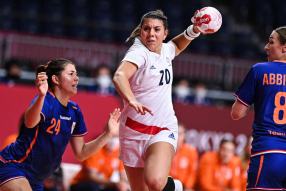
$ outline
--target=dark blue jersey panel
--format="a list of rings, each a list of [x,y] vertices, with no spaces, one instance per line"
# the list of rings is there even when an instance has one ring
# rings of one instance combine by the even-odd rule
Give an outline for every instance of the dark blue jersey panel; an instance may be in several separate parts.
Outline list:
[[[15,143],[13,143],[5,148],[0,154],[0,160],[5,163],[9,162],[23,169],[27,174],[40,180],[47,178],[54,170],[60,166],[62,160],[62,156],[71,137],[73,134],[80,136],[85,135],[87,132],[82,113],[79,107],[76,103],[69,101],[68,106],[64,107],[52,93],[48,92],[45,99],[43,108],[41,112],[42,116],[41,122],[34,128],[27,128],[23,122],[20,133]],[[36,97],[32,103],[35,101]]]
[[[239,101],[240,101],[247,106],[254,104],[255,114],[253,125],[253,135],[254,139],[252,143],[252,155],[262,152],[273,152],[273,150],[278,150],[274,152],[286,152],[286,107],[285,103],[286,95],[286,63],[280,62],[267,62],[265,63],[259,63],[253,66],[246,77],[244,81],[235,93]]]

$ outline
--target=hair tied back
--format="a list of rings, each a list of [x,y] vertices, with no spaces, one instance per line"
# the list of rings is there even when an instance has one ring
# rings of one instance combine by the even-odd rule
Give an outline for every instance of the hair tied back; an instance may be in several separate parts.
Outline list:
[[[50,61],[46,63],[44,67],[45,71],[46,70],[51,61]]]

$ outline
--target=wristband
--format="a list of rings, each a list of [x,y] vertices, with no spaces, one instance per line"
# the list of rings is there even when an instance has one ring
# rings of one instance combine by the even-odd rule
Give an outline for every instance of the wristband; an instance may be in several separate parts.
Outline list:
[[[200,35],[200,31],[199,33],[195,33],[193,30],[193,25],[190,25],[184,32],[184,34],[185,38],[189,40],[193,40],[194,39]]]

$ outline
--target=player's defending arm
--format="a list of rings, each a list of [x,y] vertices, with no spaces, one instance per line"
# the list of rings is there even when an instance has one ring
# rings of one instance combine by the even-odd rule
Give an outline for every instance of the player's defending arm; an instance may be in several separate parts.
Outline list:
[[[40,121],[41,118],[40,115],[44,102],[46,94],[48,89],[48,85],[47,80],[48,78],[45,72],[42,72],[38,74],[36,78],[36,82],[35,83],[38,90],[39,94],[37,98],[33,104],[29,107],[25,114],[25,123],[26,127],[31,128],[35,127]]]
[[[179,55],[190,43],[191,41],[200,35],[200,31],[197,28],[196,24],[192,24],[194,25],[191,25],[182,33],[175,37],[170,41],[167,43],[172,43],[175,47],[175,56]],[[194,15],[194,19],[195,18],[198,11],[196,11]]]
[[[106,131],[97,138],[91,142],[85,143],[84,138],[85,137],[71,137],[70,142],[73,151],[76,157],[79,161],[82,161],[88,158],[95,153],[100,149],[109,141],[111,137],[118,133],[119,125],[119,121],[120,113],[121,115],[120,109],[115,109],[110,115],[109,117]]]
[[[136,65],[132,63],[127,61],[123,61],[115,73],[113,79],[114,87],[115,85],[116,89],[122,98],[132,107],[138,112],[136,113],[142,113],[140,114],[145,115],[145,111],[149,112],[152,116],[153,115],[152,111],[147,107],[144,105],[143,105],[137,101],[130,87],[130,84],[128,80],[137,70],[138,69]]]
[[[233,120],[237,120],[243,117],[247,114],[249,107],[246,106],[240,102],[241,101],[236,100],[232,107],[231,116]]]

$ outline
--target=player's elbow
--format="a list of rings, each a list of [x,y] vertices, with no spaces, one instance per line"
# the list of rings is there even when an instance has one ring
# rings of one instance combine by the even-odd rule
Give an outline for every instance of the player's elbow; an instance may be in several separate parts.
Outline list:
[[[75,154],[76,159],[81,162],[84,162],[82,161],[86,160],[86,158],[79,154]]]
[[[120,72],[116,72],[113,77],[113,83],[116,84],[117,84],[120,79],[122,75]]]
[[[240,113],[233,110],[231,112],[231,116],[233,120],[237,120],[241,118],[243,115],[240,114]]]
[[[38,124],[32,123],[34,122],[25,121],[25,126],[28,128],[33,128]]]
[[[114,74],[113,79],[113,83],[115,86],[116,88],[119,83],[120,85],[120,83],[124,77],[124,76],[123,72],[120,72],[118,71]]]

